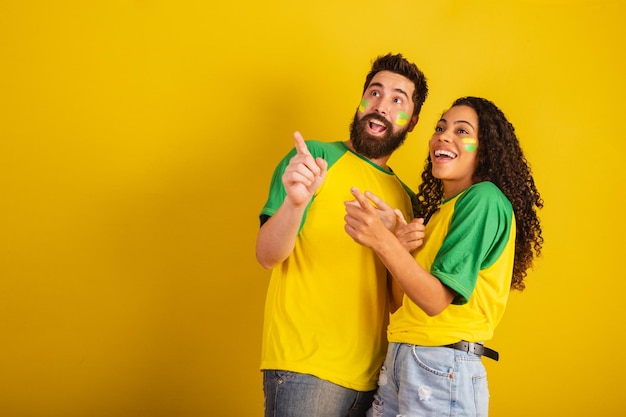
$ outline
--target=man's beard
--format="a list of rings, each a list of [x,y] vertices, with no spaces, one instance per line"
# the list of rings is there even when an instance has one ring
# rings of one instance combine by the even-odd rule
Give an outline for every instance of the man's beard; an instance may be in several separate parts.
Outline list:
[[[393,126],[384,118],[376,114],[371,114],[359,120],[356,112],[354,118],[350,126],[350,137],[354,150],[358,153],[370,159],[374,159],[389,156],[398,148],[402,145],[408,133],[408,127],[397,133],[393,133]],[[367,125],[371,119],[376,119],[386,126],[385,134],[381,137],[377,137],[370,135],[367,131]]]

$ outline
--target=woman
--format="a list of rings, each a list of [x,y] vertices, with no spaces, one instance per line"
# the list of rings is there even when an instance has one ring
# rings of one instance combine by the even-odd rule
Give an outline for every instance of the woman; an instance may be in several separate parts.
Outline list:
[[[388,330],[389,347],[373,406],[368,415],[390,417],[398,415],[459,416],[487,416],[489,398],[486,375],[480,356],[498,360],[498,353],[483,346],[483,342],[491,339],[504,311],[510,289],[523,290],[525,277],[535,257],[540,255],[543,241],[540,223],[535,210],[544,206],[512,126],[499,108],[485,98],[465,97],[456,100],[442,116],[429,143],[429,152],[414,208],[417,220],[407,225],[399,221],[394,234],[381,222],[378,212],[386,206],[377,196],[352,189],[357,202],[346,202],[346,232],[357,242],[374,250],[387,267],[404,294],[400,308],[392,314]],[[412,255],[408,250],[420,244],[422,221],[426,225],[424,244]],[[406,236],[417,236],[412,242]]]

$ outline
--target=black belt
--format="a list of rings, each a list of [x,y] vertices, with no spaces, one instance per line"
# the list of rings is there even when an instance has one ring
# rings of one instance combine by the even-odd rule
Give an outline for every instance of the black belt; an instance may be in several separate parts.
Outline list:
[[[479,343],[469,342],[465,341],[461,341],[456,343],[442,346],[445,347],[452,348],[480,356],[485,356],[496,361],[500,360],[499,359],[499,353],[496,351],[486,347]]]

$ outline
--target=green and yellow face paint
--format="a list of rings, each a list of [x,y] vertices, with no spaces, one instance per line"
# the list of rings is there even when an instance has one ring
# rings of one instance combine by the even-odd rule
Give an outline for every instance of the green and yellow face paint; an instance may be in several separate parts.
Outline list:
[[[359,112],[364,112],[366,107],[367,107],[371,104],[369,102],[364,99],[362,99],[360,103],[359,108],[358,107]]]
[[[407,124],[409,118],[408,113],[404,112],[399,112],[396,120],[396,124],[400,126],[403,126]]]
[[[477,140],[473,138],[463,138],[462,141],[465,150],[469,152],[473,152],[477,150]]]

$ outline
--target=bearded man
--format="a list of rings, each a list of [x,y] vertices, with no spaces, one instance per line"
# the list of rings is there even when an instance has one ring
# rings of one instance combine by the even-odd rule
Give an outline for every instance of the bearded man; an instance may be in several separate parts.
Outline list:
[[[260,214],[261,225],[256,242],[256,256],[259,263],[271,271],[265,309],[261,366],[263,373],[266,417],[362,417],[371,406],[378,376],[387,349],[386,326],[392,305],[386,268],[373,251],[354,242],[344,231],[345,202],[353,198],[350,190],[354,187],[372,192],[403,213],[404,218],[412,218],[412,201],[414,194],[387,165],[387,161],[418,122],[419,113],[428,93],[427,83],[423,73],[400,54],[388,54],[375,59],[366,78],[360,103],[350,127],[350,140],[334,142],[305,141],[297,131],[294,135],[296,147],[277,165],[272,179],[268,198]]]

